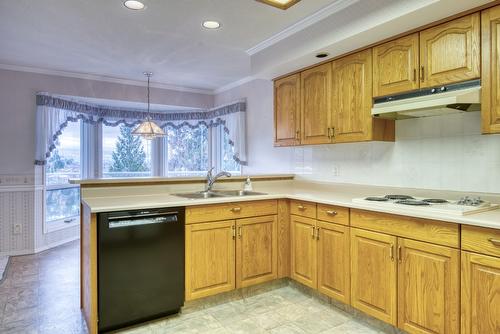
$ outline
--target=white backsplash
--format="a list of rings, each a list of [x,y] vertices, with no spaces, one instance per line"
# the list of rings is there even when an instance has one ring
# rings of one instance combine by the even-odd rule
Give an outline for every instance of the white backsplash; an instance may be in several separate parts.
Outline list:
[[[297,147],[293,149],[292,172],[300,174],[303,179],[374,185],[451,190],[500,193],[500,135],[481,135],[480,126],[480,112],[458,114],[396,121],[396,142],[375,142],[329,145]]]

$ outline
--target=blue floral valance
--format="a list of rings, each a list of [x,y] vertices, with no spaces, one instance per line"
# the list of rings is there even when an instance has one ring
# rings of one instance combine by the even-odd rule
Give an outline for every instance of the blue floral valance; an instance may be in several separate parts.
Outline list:
[[[117,126],[122,125],[133,127],[139,124],[147,115],[147,111],[138,109],[112,107],[77,101],[70,98],[52,95],[45,93],[39,93],[36,97],[37,112],[36,116],[37,128],[35,165],[44,165],[47,159],[55,148],[58,137],[62,134],[62,130],[71,122],[81,121],[91,124],[103,124],[109,126]],[[150,113],[150,117],[154,120],[163,128],[170,127],[179,128],[185,126],[195,128],[200,126],[211,127],[223,126],[225,132],[229,134],[229,142],[234,151],[233,159],[244,166],[246,162],[246,102],[242,100],[233,103],[205,110],[196,109],[190,110],[175,110],[155,111]]]

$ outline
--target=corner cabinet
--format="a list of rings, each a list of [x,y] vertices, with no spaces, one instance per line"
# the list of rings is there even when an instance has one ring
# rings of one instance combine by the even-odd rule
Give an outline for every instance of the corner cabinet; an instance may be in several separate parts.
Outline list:
[[[394,140],[394,121],[373,118],[371,114],[372,102],[372,51],[370,49],[333,61],[332,64],[333,88],[332,87],[331,139],[333,143],[368,141],[371,140]]]
[[[480,17],[479,13],[476,13],[424,30],[420,32],[420,88],[430,87],[479,78],[480,76],[480,56],[481,52],[480,33]]]
[[[331,122],[331,101],[332,73],[331,62],[300,72],[301,82],[300,88],[301,94],[301,121],[300,144],[323,144],[331,142],[330,126]]]
[[[416,33],[373,47],[373,95],[377,97],[380,96],[391,95],[407,91],[418,89],[419,87],[418,71],[419,67],[419,35]]]
[[[275,81],[274,86],[274,107],[275,113],[274,118],[276,127],[275,128],[275,139],[274,137],[275,146],[291,146],[300,144],[300,100],[301,96],[300,91],[300,74],[296,74],[285,78]]]
[[[482,132],[486,134],[495,133],[500,133],[500,6],[496,6],[482,12],[482,106],[481,110],[482,114]]]

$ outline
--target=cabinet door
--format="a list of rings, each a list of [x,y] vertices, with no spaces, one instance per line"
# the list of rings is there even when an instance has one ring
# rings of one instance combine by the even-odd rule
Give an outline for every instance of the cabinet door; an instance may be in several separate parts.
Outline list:
[[[398,327],[409,333],[424,334],[450,334],[459,333],[459,286],[460,268],[459,259],[460,255],[457,249],[404,239],[399,239],[398,250]]]
[[[185,248],[186,278],[186,300],[190,300],[216,294],[234,289],[235,285],[235,220],[227,221],[214,222],[186,225]]]
[[[394,255],[397,240],[394,236],[352,228],[351,229],[351,305],[365,313],[395,326],[397,317],[396,309],[397,305],[397,274],[396,276],[397,264]]]
[[[373,48],[373,94],[375,97],[379,96],[390,95],[402,92],[414,90],[419,88],[418,74],[419,64],[419,37],[417,33],[386,43]]]
[[[275,81],[274,86],[275,120],[275,146],[290,146],[300,144],[300,74],[296,74],[285,78]]]
[[[331,84],[332,76],[331,63],[327,63],[301,72],[301,144],[316,144],[331,143],[329,132],[331,121]]]
[[[317,244],[315,237],[315,225],[316,221],[314,219],[292,215],[291,218],[291,275],[292,279],[312,288],[316,288],[317,282],[317,254],[316,250]]]
[[[482,104],[481,108],[482,116],[482,133],[500,133],[500,5],[486,10],[482,14],[482,76],[481,80],[482,84]]]
[[[480,17],[478,12],[428,29],[420,32],[420,61],[421,69],[420,73],[421,87],[429,87],[478,78],[480,77]]]
[[[496,334],[500,333],[500,258],[493,257],[466,252],[462,251],[461,278],[461,334]]]
[[[332,114],[332,131],[334,142],[348,142],[370,140],[372,136],[372,117],[371,113],[372,101],[372,54],[371,50],[367,50],[333,61]]]
[[[236,263],[236,276],[237,288],[239,288],[272,280],[277,278],[277,219],[275,215],[236,220],[237,222]]]
[[[346,304],[350,304],[350,260],[349,237],[349,227],[335,224],[317,221],[318,231],[317,230],[318,241],[318,291],[328,296],[338,300]]]

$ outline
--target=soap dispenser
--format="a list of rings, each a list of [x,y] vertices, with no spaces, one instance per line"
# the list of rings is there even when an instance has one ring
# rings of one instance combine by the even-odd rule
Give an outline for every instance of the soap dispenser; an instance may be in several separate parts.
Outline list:
[[[250,177],[248,176],[244,184],[244,191],[253,191],[253,189]]]

